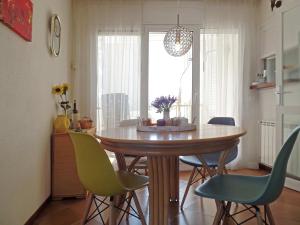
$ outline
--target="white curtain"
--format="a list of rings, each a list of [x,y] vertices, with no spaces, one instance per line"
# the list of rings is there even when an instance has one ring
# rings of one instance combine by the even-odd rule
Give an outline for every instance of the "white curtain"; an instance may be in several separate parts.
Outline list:
[[[142,0],[75,0],[74,3],[74,50],[74,85],[76,89],[75,97],[79,99],[79,106],[84,114],[91,115],[96,124],[98,130],[105,128],[118,126],[121,120],[134,119],[140,115],[140,88],[141,42],[142,8]]]
[[[255,118],[257,118],[257,102],[256,95],[251,92],[248,87],[255,73],[255,69],[256,45],[256,25],[255,21],[256,5],[256,0],[205,0],[203,28],[200,33],[200,122],[205,123],[214,116],[226,116],[235,118],[237,126],[241,126],[247,130],[248,134],[244,137],[242,142],[239,146],[239,154],[237,160],[231,164],[231,167],[248,167],[253,168],[257,167],[258,151],[258,147],[256,139],[257,123]]]
[[[97,106],[97,129],[119,126],[120,121],[130,119],[134,119],[139,116],[140,100],[140,47],[141,39],[139,33],[127,32],[116,33],[112,32],[109,34],[100,31],[98,38],[98,61]]]
[[[234,117],[238,124],[240,120],[240,110],[239,106],[241,95],[241,82],[242,76],[240,76],[239,65],[239,46],[238,42],[239,38],[238,32],[235,30],[203,29],[200,35],[200,122],[205,123],[213,117],[218,116]]]

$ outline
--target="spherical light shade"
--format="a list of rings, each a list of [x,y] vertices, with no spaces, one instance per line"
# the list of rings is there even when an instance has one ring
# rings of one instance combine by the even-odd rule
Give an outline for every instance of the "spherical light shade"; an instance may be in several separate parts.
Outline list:
[[[166,34],[164,38],[164,46],[166,51],[172,56],[178,57],[183,55],[187,53],[191,47],[192,43],[192,33],[182,26],[178,25],[169,30]]]

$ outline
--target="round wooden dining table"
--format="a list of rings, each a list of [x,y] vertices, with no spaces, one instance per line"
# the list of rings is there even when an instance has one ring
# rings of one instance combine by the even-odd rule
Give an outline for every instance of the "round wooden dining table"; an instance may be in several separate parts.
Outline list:
[[[239,138],[247,132],[242,128],[233,126],[217,125],[210,125],[199,125],[195,131],[173,132],[139,132],[135,126],[113,128],[100,131],[97,134],[104,148],[115,153],[117,159],[119,170],[126,170],[124,155],[127,154],[139,156],[147,156],[149,176],[149,225],[168,225],[169,204],[178,202],[179,196],[179,155],[197,155],[208,172],[210,176],[223,173],[225,165],[225,160],[228,154],[239,142]],[[201,155],[204,153],[221,152],[217,170],[210,169]]]

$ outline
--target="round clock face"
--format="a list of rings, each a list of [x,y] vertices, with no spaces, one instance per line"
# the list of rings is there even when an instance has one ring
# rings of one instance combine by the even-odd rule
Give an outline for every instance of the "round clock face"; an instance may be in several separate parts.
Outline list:
[[[61,31],[61,27],[60,22],[58,18],[59,17],[55,17],[54,22],[54,32],[56,36],[56,37],[60,37]]]
[[[60,53],[61,35],[61,25],[59,17],[57,15],[53,15],[51,19],[51,37],[50,50],[53,56],[58,56]]]

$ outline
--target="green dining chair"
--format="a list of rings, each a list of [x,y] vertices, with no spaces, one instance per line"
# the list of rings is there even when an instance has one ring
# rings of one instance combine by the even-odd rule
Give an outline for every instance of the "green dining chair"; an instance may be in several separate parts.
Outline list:
[[[193,167],[192,171],[188,180],[188,182],[184,193],[182,198],[181,205],[181,209],[183,210],[184,205],[186,198],[191,186],[201,180],[203,184],[204,180],[205,182],[207,172],[199,158],[195,155],[190,155],[192,156],[180,156],[179,158],[181,162],[191,166]],[[207,164],[210,168],[215,169],[219,166],[218,165],[219,158],[221,154],[220,152],[215,152],[217,153],[211,153],[202,155]],[[214,117],[208,121],[208,124],[221,125],[235,126],[235,122],[234,118],[230,117]],[[238,148],[236,145],[230,152],[226,159],[226,164],[230,163],[231,162],[237,158],[238,152]],[[224,170],[227,174],[227,170],[225,166]]]
[[[124,154],[126,163],[128,158],[130,161],[131,162],[127,165],[126,166],[128,171],[140,175],[148,175],[148,171],[147,158],[144,156],[139,156],[127,154]],[[127,120],[121,120],[119,123],[119,127],[123,127],[136,126],[138,125],[139,121],[138,119],[129,119]]]
[[[270,174],[265,176],[253,176],[231,175],[216,175],[195,189],[195,194],[200,196],[217,200],[223,204],[219,204],[218,210],[215,219],[214,224],[219,224],[224,215],[233,216],[229,214],[230,207],[232,202],[244,204],[254,208],[255,210],[253,218],[257,217],[257,223],[261,225],[268,220],[270,225],[274,225],[275,223],[274,219],[270,210],[269,204],[276,200],[282,192],[284,186],[287,166],[290,155],[295,143],[300,129],[300,125],[294,129],[284,144],[276,159]],[[265,213],[265,217],[263,220],[258,206],[264,206]]]
[[[100,143],[92,136],[87,134],[81,133],[69,132],[70,136],[74,146],[77,170],[79,178],[82,184],[89,193],[87,205],[82,222],[82,224],[85,224],[94,218],[99,215],[103,224],[104,224],[104,220],[101,214],[106,208],[110,207],[110,224],[116,224],[111,222],[116,220],[116,209],[123,211],[123,213],[119,222],[121,221],[125,213],[132,215],[141,220],[142,225],[146,225],[145,219],[142,211],[135,191],[143,188],[148,185],[148,177],[134,174],[129,172],[121,171],[114,171],[113,167],[106,153]],[[119,196],[127,196],[123,201],[125,209],[116,204],[116,200],[123,198]],[[131,200],[133,199],[137,210],[134,210],[131,205]],[[91,207],[93,201],[96,206],[96,210],[95,208],[91,214]],[[109,197],[111,202],[109,204],[104,200]],[[105,208],[100,211],[100,207],[104,204]],[[106,197],[102,201],[98,196]],[[137,213],[130,213],[130,208]]]

